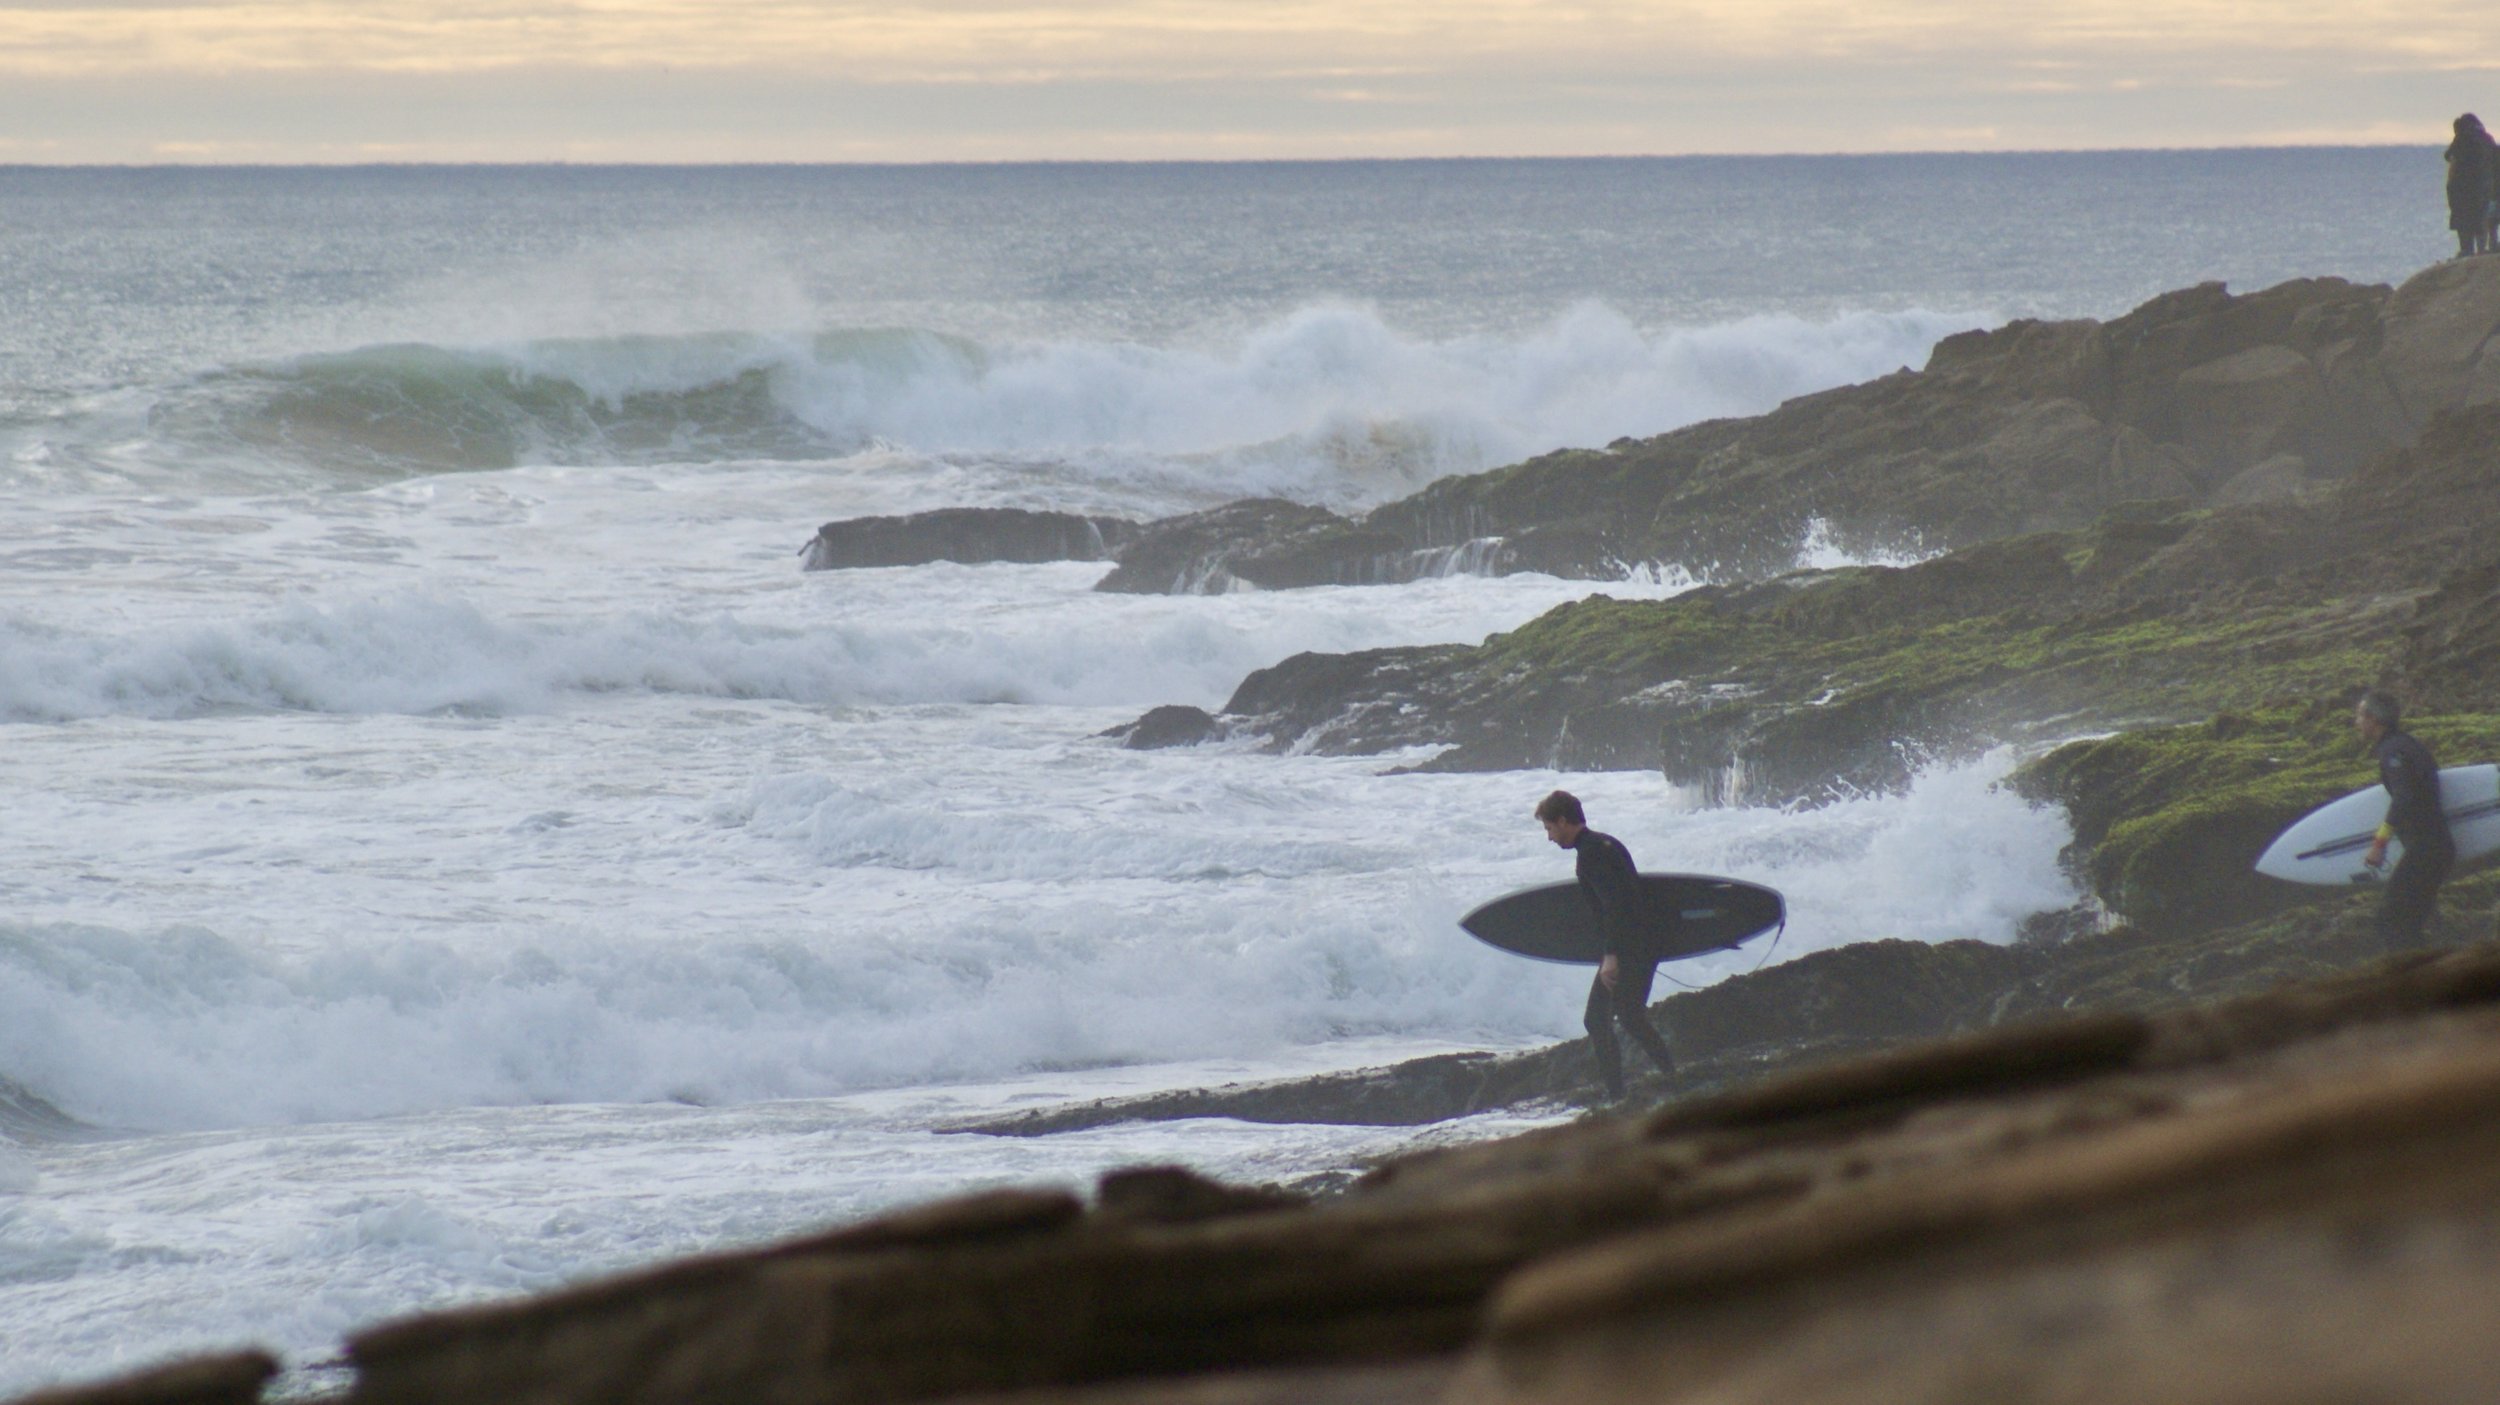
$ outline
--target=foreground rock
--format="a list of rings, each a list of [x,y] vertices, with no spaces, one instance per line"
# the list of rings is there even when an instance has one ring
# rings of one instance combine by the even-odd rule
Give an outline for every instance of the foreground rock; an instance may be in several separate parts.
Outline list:
[[[261,1398],[263,1385],[278,1373],[278,1363],[265,1353],[254,1351],[197,1358],[141,1371],[100,1386],[43,1391],[21,1398],[18,1405],[250,1405]]]
[[[1324,1201],[1213,1185],[1170,1169],[1110,1178],[1091,1201],[1052,1189],[993,1191],[746,1253],[695,1260],[527,1301],[431,1315],[372,1330],[353,1341],[357,1402],[979,1401],[1009,1391],[1030,1402],[1575,1402],[1876,1402],[2481,1400],[2500,1388],[2500,1341],[2487,1328],[2500,1262],[2500,948],[2413,957],[2221,1004],[2024,1023],[1824,1065],[1627,1117],[1596,1117],[1497,1142],[1403,1156]]]

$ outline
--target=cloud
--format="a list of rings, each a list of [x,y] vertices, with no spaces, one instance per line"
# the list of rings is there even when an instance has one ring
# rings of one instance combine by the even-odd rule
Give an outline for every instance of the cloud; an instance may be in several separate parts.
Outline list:
[[[0,111],[24,137],[0,150],[59,160],[423,159],[876,160],[1721,152],[2264,142],[2280,132],[2413,131],[2415,111],[2470,107],[2500,45],[2500,13],[2445,0],[2405,5],[2369,0],[2066,0],[2052,8],[1957,0],[1042,0],[197,0],[0,0]]]
[[[199,0],[195,3],[89,3],[0,4],[0,71],[40,75],[326,71],[466,73],[519,69],[753,68],[800,71],[853,81],[1030,82],[1142,77],[1175,69],[1246,76],[1365,66],[1477,71],[1506,64],[1688,72],[1728,59],[1879,63],[1951,53],[2002,64],[2201,52],[2255,55],[2307,52],[2439,64],[2500,39],[2500,22],[2465,4],[2320,3],[2316,0],[2073,0],[2050,8],[1948,0],[1877,4],[1856,0],[1599,0],[1567,6],[1510,0],[1341,0],[1063,0],[1030,6],[991,0],[737,0]]]

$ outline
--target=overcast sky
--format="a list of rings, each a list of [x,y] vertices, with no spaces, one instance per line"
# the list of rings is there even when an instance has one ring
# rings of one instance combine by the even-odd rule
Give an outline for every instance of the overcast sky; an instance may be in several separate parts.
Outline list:
[[[0,162],[681,161],[897,161],[1721,153],[2441,142],[2458,110],[2500,111],[2500,6],[2367,0],[1919,0],[1656,0],[1655,4],[1518,0],[894,0],[101,0],[0,3]]]

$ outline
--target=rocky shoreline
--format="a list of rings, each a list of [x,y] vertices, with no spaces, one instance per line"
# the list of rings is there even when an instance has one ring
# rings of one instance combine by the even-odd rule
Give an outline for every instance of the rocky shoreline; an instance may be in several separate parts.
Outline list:
[[[528,1300],[428,1315],[362,1332],[350,1345],[361,1402],[953,1401],[960,1405],[1307,1405],[1311,1402],[1864,1402],[2149,1399],[2196,1402],[2484,1399],[2500,1371],[2484,1308],[2500,1277],[2500,945],[2394,958],[2228,1000],[2025,1020],[1750,1080],[1641,1113],[1592,1116],[1506,1140],[1398,1156],[1334,1195],[1214,1184],[1175,1166],[1112,1172],[1087,1196],[1051,1189],[987,1191],[758,1250],[696,1259]],[[251,1401],[273,1363],[242,1352],[37,1401]]]
[[[1197,590],[1402,580],[1435,571],[1537,570],[1602,581],[1633,567],[1686,571],[1716,583],[1660,603],[1592,596],[1478,644],[1299,655],[1249,675],[1216,714],[1167,707],[1128,735],[1140,747],[1248,737],[1272,748],[1355,755],[1435,748],[1425,770],[1653,769],[1712,803],[1802,803],[1897,786],[1928,761],[2320,695],[2383,674],[2439,707],[2488,695],[2489,650],[2420,636],[2430,617],[2481,628],[2460,592],[2492,593],[2489,527],[2500,515],[2500,358],[2485,355],[2500,320],[2500,266],[2472,260],[2435,267],[2394,290],[2311,279],[2236,298],[2215,284],[2168,295],[2111,322],[2021,323],[1940,343],[1927,368],[1795,400],[1772,412],[1448,480],[1357,519],[1261,500],[1130,527],[1100,588]],[[1865,551],[1916,547],[1917,565],[1791,572],[1809,536]],[[829,523],[811,551],[849,528]]]
[[[979,511],[825,526],[807,549],[811,570],[928,560],[1105,560],[1105,590],[1283,589],[1531,569],[1600,582],[1633,567],[1677,566],[1713,583],[1662,602],[1589,597],[1480,644],[1294,657],[1246,678],[1218,714],[1161,708],[1129,733],[1136,746],[1234,740],[1353,756],[1432,747],[1429,769],[1649,768],[1712,803],[1800,803],[1903,784],[1924,762],[2013,743],[2030,756],[2008,784],[2072,816],[2081,907],[2038,917],[2014,944],[1894,939],[1814,953],[1658,1002],[1680,1069],[1635,1089],[1642,1110],[1593,1111],[1586,1044],[1034,1110],[953,1131],[1043,1136],[1121,1120],[1202,1117],[1418,1126],[1502,1106],[1551,1112],[1557,1124],[1522,1138],[1412,1153],[1317,1184],[1219,1187],[1176,1167],[1114,1173],[1086,1197],[1051,1188],[976,1195],[782,1244],[373,1328],[354,1339],[355,1402],[1005,1401],[1099,1405],[1543,1401],[2486,1400],[2500,1387],[2500,1357],[2478,1309],[2499,1286],[2500,874],[2452,883],[2429,953],[2374,952],[2365,894],[2299,893],[2248,874],[2249,855],[2293,816],[2368,779],[2346,723],[2357,685],[2393,687],[2450,765],[2500,753],[2500,259],[2443,264],[2392,290],[2314,279],[2246,295],[2190,288],[2106,323],[2023,323],[1946,340],[1924,369],[1793,401],[1773,412],[1449,480],[1357,519],[1264,501],[1148,524]],[[272,1363],[246,1352],[36,1400],[192,1402],[257,1400]],[[1915,549],[1916,564],[1791,571],[1812,534],[1859,551]]]

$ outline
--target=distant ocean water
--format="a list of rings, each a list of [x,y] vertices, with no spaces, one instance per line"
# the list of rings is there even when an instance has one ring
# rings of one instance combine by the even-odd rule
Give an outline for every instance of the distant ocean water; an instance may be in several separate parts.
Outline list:
[[[1728,871],[1782,886],[1795,916],[1780,956],[1880,936],[2007,938],[2023,914],[2066,902],[2063,821],[1990,789],[2006,757],[1809,812],[1696,811],[1647,773],[1384,777],[1379,760],[1120,750],[1093,734],[1165,701],[1217,705],[1244,673],[1296,652],[1481,639],[1593,588],[1539,577],[1181,598],[1094,595],[1098,566],[960,566],[801,575],[793,553],[826,518],[977,504],[1155,515],[1263,493],[1355,509],[1553,447],[1604,443],[1919,364],[1939,336],[2020,316],[2109,316],[2172,286],[2323,275],[2394,281],[2447,252],[2435,151],[2376,149],[2009,156],[952,168],[0,170],[0,925],[0,1392],[90,1376],[182,1350],[263,1341],[311,1370],[361,1323],[792,1231],[936,1193],[1179,1158],[1240,1179],[1292,1177],[1406,1144],[1408,1133],[1191,1123],[1001,1144],[929,1130],[973,1111],[1571,1036],[1583,977],[1503,960],[1455,933],[1454,916],[1486,895],[1566,873],[1525,810],[1565,783],[1650,866]],[[97,1129],[72,1135],[8,1112],[12,1085]],[[1706,981],[1750,965],[1750,951],[1679,972]]]

